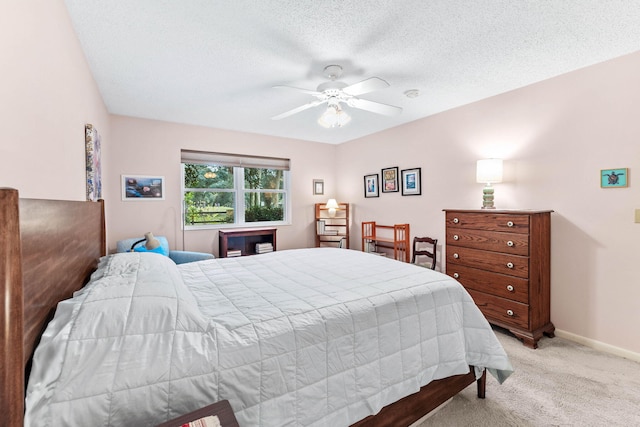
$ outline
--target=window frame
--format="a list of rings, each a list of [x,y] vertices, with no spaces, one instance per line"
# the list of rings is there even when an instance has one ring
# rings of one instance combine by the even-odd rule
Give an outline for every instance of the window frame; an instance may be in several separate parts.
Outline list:
[[[249,160],[247,165],[238,164],[218,163],[214,160],[198,161],[197,162],[185,160],[183,151],[180,164],[181,170],[181,223],[184,230],[222,229],[231,228],[259,228],[286,225],[291,225],[291,177],[288,159],[278,159],[286,162],[287,167],[271,167],[252,164],[251,160],[260,160],[260,157],[234,155],[222,153],[197,153],[204,157],[209,156],[232,156],[236,158]],[[209,224],[193,225],[186,224],[185,192],[227,192],[234,193],[234,223]],[[234,183],[233,188],[185,188],[185,164],[206,164],[218,166],[228,166],[233,167],[233,175]],[[283,209],[283,221],[268,221],[244,222],[246,209],[245,195],[249,193],[275,193],[282,194],[284,198]],[[246,189],[244,179],[245,168],[268,169],[283,169],[283,189]]]

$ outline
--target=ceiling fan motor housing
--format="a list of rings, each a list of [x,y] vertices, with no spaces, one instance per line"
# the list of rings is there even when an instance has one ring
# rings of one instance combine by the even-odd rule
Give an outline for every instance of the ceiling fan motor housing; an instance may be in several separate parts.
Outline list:
[[[346,83],[339,81],[329,81],[327,82],[321,83],[317,88],[318,93],[319,92],[327,92],[327,95],[332,96],[328,91],[332,91],[336,94],[342,89],[348,86]]]

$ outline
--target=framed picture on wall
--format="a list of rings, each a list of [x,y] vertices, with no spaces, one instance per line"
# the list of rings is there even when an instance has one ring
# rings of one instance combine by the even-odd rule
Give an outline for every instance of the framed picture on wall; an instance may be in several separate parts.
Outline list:
[[[99,135],[94,126],[90,124],[85,124],[85,141],[86,163],[86,199],[89,201],[96,201],[102,198],[101,165],[101,140]]]
[[[314,179],[313,182],[313,194],[316,195],[323,195],[324,193],[324,181],[321,179]]]
[[[402,196],[415,195],[421,195],[421,168],[414,168],[412,169],[406,169],[401,171],[402,187]]]
[[[399,191],[398,180],[398,167],[392,167],[386,168],[381,170],[382,182],[381,191],[384,193],[391,192],[395,192]]]
[[[364,175],[364,192],[365,198],[375,197],[379,197],[379,178],[378,174],[373,174],[369,175]]]
[[[628,186],[629,173],[628,168],[619,168],[617,169],[604,169],[600,171],[600,180],[602,188],[622,188]]]
[[[126,201],[143,200],[164,200],[164,176],[152,176],[130,175],[122,175],[122,200]]]

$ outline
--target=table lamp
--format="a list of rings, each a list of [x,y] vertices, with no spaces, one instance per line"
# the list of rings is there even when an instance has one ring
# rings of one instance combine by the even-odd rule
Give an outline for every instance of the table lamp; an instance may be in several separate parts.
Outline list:
[[[159,241],[153,236],[152,232],[148,232],[144,234],[145,238],[139,240],[133,243],[130,249],[131,253],[132,252],[134,251],[134,247],[140,243],[145,242],[145,246],[147,250],[152,250],[157,248],[161,245]]]
[[[493,183],[497,183],[502,182],[503,172],[503,163],[502,159],[485,159],[477,161],[477,173],[476,177],[477,182],[486,184],[483,190],[483,204],[482,209],[495,209],[494,202],[494,188],[490,185]]]
[[[328,215],[331,217],[335,217],[336,213],[336,211],[339,207],[338,203],[337,203],[336,199],[329,199],[327,203],[326,202],[326,207],[328,210]]]

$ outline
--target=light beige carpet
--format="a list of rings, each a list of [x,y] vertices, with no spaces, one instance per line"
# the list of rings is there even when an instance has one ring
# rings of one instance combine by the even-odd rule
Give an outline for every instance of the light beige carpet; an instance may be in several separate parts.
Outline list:
[[[502,330],[495,331],[510,358],[515,371],[501,386],[488,374],[486,399],[477,399],[475,383],[443,406],[427,419],[415,424],[414,427],[449,426],[488,426],[492,427],[507,426],[640,426],[640,363],[595,350],[561,338],[542,338],[536,351],[526,348],[515,338]]]

